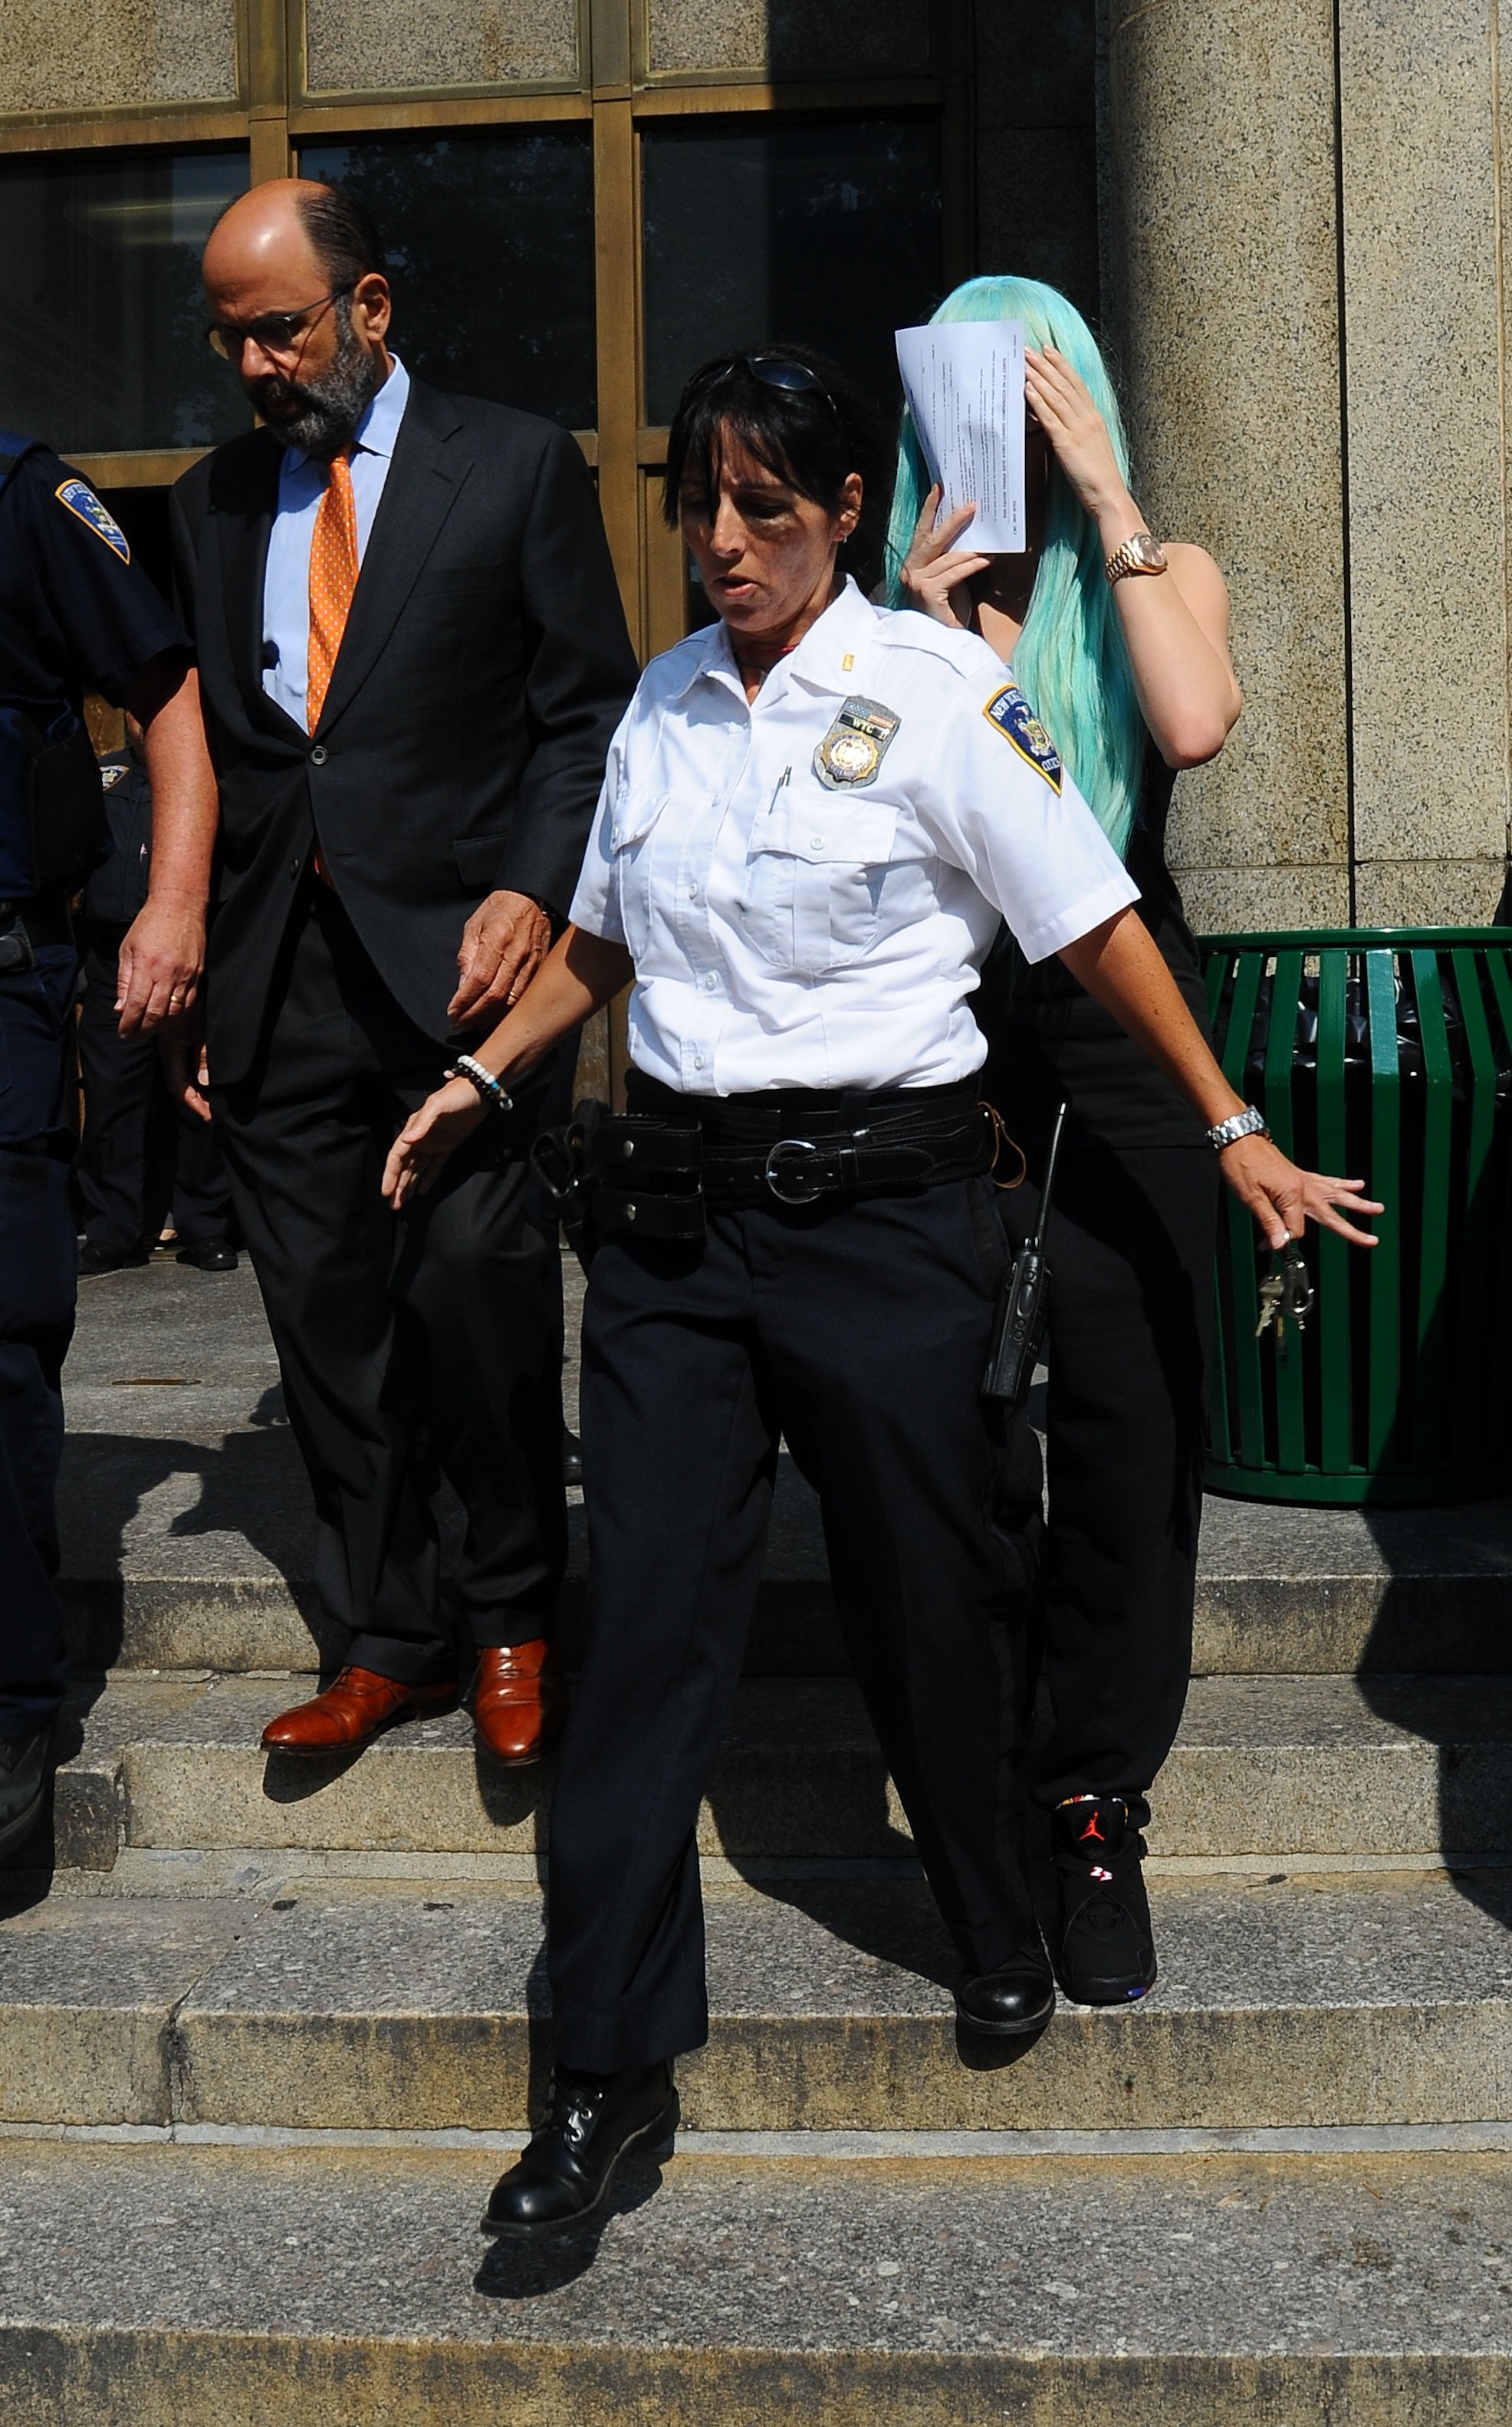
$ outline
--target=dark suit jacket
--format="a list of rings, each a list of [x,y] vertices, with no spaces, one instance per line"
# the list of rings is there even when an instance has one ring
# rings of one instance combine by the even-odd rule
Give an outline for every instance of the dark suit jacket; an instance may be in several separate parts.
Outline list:
[[[392,993],[426,1033],[444,1041],[462,927],[480,900],[496,888],[527,892],[564,916],[581,860],[610,738],[637,677],[591,476],[574,441],[553,424],[494,403],[447,397],[414,381],[318,726],[308,736],[262,691],[262,588],[283,450],[263,430],[228,442],[181,479],[172,496],[176,581],[194,642],[222,805],[206,985],[210,1055],[218,1081],[236,1083],[253,1060],[282,937],[314,840],[362,940]]]

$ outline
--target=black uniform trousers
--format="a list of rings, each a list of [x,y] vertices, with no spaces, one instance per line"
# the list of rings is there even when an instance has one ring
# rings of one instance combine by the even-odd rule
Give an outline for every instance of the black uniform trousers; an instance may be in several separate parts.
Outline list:
[[[1042,1574],[1029,1662],[1049,1687],[1054,1731],[1032,1756],[1031,1797],[1047,1809],[1074,1793],[1122,1795],[1143,1814],[1145,1796],[1176,1739],[1190,1677],[1205,1429],[1205,1376],[1211,1331],[1218,1164],[1209,1146],[1116,1146],[1090,1141],[1062,1152],[1046,1247],[1051,1271],[1047,1419],[1049,1524],[1042,1523],[1043,1463],[1026,1414],[1012,1420],[1003,1483],[1012,1525]],[[997,1200],[1015,1246],[1034,1230],[1044,1151],[1035,1144],[1029,1182]]]
[[[82,934],[84,988],[76,1032],[86,1116],[75,1166],[87,1242],[101,1251],[129,1255],[153,1243],[170,1202],[181,1244],[198,1246],[225,1243],[230,1230],[230,1194],[215,1125],[169,1099],[155,1038],[121,1036],[115,1005],[118,956],[125,927],[90,920]],[[168,1169],[172,1173],[171,1193],[165,1185]]]
[[[533,1639],[549,1631],[567,1549],[561,1459],[560,1256],[528,1218],[527,1148],[548,1067],[521,1092],[514,1116],[492,1116],[449,1161],[438,1184],[397,1218],[379,1193],[383,1162],[402,1119],[441,1082],[445,1051],[415,1026],[383,985],[333,893],[312,877],[289,932],[257,1064],[246,1082],[220,1089],[211,1088],[238,1221],[253,1262],[281,1364],[287,1410],[309,1474],[318,1522],[316,1582],[324,1611],[350,1633],[349,1661],[408,1684],[441,1682],[455,1673],[457,1620],[478,1648]],[[452,1614],[441,1607],[432,1451],[467,1515]]]
[[[61,1371],[75,1320],[76,1256],[69,1194],[70,1138],[66,1116],[64,1044],[76,985],[76,958],[71,946],[39,947],[33,970],[0,973],[0,1736],[27,1735],[57,1711],[68,1676],[61,1617],[53,1580],[59,1561],[55,1495],[63,1439]]]
[[[677,2054],[707,2036],[696,1827],[699,1804],[732,1706],[760,1573],[780,1435],[820,1496],[835,1594],[851,1658],[935,1894],[968,1971],[991,1970],[1037,1940],[1021,1884],[996,1847],[1000,1674],[992,1630],[1009,1600],[1009,1553],[991,1526],[996,1464],[978,1396],[1005,1250],[986,1181],[971,1180],[880,1199],[712,1214],[702,1247],[610,1240],[598,1250],[587,1296],[582,1343],[582,1422],[591,1563],[586,1648],[552,1802],[546,1950],[560,2062],[607,2072]]]

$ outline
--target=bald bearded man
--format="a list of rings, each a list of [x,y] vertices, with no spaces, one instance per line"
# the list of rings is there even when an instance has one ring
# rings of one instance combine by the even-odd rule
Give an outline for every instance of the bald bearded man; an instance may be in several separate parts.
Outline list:
[[[455,1175],[397,1219],[378,1190],[386,1150],[402,1120],[529,980],[571,899],[611,735],[637,676],[590,475],[570,434],[509,407],[440,395],[411,377],[388,342],[392,305],[378,236],[342,189],[290,179],[255,187],[212,231],[203,268],[211,332],[266,426],[220,448],[177,484],[172,514],[180,598],[195,642],[219,792],[211,912],[205,986],[210,1088],[241,1224],[258,1276],[318,1515],[317,1590],[346,1655],[334,1684],[268,1728],[269,1749],[311,1755],[361,1745],[397,1719],[443,1707],[458,1691],[457,1621],[480,1655],[474,1714],[484,1747],[503,1761],[533,1760],[561,1718],[562,1699],[547,1642],[565,1555],[556,1252],[528,1222],[526,1156],[551,1066],[495,1110]],[[442,1604],[429,1442],[467,1512],[453,1609]],[[195,905],[150,901],[135,942],[143,966],[155,966]]]

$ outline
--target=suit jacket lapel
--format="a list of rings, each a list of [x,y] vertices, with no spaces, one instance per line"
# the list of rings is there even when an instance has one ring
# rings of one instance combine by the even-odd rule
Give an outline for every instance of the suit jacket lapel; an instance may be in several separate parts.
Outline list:
[[[445,398],[417,382],[413,383],[317,731],[325,732],[353,700],[377,660],[460,492],[471,461],[447,443],[462,424]]]
[[[304,740],[298,726],[270,700],[262,686],[263,593],[269,537],[276,509],[283,450],[269,435],[258,449],[242,493],[233,501],[222,502],[218,517],[225,620],[234,665],[250,710],[258,722]]]

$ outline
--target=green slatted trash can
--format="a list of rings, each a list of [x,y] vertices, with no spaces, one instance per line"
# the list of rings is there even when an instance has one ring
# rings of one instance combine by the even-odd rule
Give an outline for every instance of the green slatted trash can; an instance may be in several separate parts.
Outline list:
[[[1249,1214],[1225,1190],[1217,1255],[1215,1352],[1210,1386],[1209,1488],[1238,1497],[1315,1505],[1422,1505],[1490,1496],[1512,1487],[1512,928],[1289,932],[1205,937],[1201,946],[1217,1051],[1232,1085],[1261,1109],[1280,1147],[1303,1165],[1367,1179],[1367,1194],[1386,1202],[1374,1251],[1356,1251],[1332,1234],[1310,1230],[1306,1252],[1318,1295],[1304,1332],[1257,1338],[1260,1277],[1272,1266]]]

